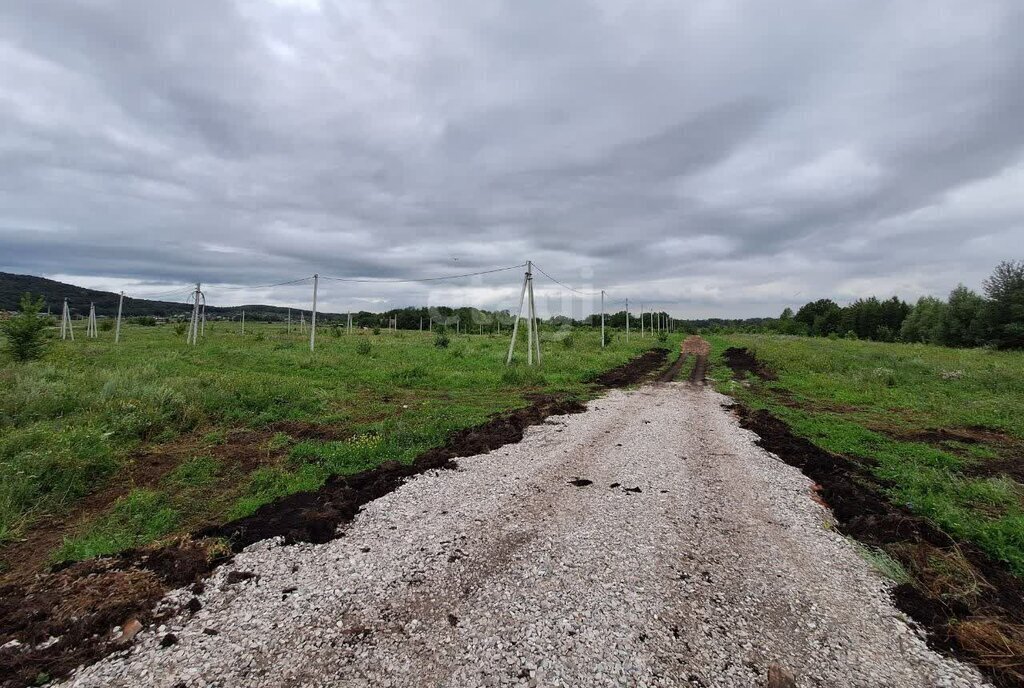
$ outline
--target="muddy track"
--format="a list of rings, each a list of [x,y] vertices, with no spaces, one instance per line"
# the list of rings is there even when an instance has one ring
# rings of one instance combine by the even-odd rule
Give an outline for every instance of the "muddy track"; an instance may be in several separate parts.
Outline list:
[[[817,496],[835,515],[840,531],[864,544],[882,551],[900,563],[914,580],[896,586],[893,595],[896,606],[927,630],[930,646],[977,665],[995,685],[1005,688],[1024,688],[1024,583],[972,543],[957,541],[905,507],[893,504],[885,495],[886,485],[873,476],[868,466],[849,458],[830,454],[807,440],[793,434],[787,425],[764,410],[754,411],[740,404],[734,407],[742,426],[758,434],[758,444],[788,464],[797,467],[817,484]],[[738,377],[751,372],[765,380],[775,377],[745,350],[731,350],[726,359]]]
[[[156,610],[155,606],[169,590],[193,584],[197,594],[203,589],[202,580],[244,547],[267,538],[281,537],[287,542],[323,543],[335,537],[338,525],[352,519],[362,506],[392,491],[410,477],[428,470],[455,468],[454,458],[486,452],[522,439],[524,430],[554,414],[578,413],[586,408],[577,400],[537,394],[528,406],[498,415],[483,424],[457,432],[443,446],[426,451],[409,464],[390,462],[356,475],[332,478],[318,491],[296,494],[262,507],[254,515],[202,531],[175,544],[157,548],[127,551],[117,556],[79,562],[36,575],[29,579],[0,586],[0,688],[31,685],[43,676],[62,677],[78,666],[90,664],[130,643],[113,637],[111,629],[136,621],[143,626],[177,614],[195,612],[194,607]],[[598,387],[623,387],[647,380],[664,366],[668,351],[654,348],[596,379]],[[230,552],[223,549],[221,541],[229,542]]]
[[[665,372],[658,376],[657,381],[663,383],[675,381],[686,366],[693,354],[687,353],[681,353]],[[689,383],[703,385],[709,364],[707,355],[696,355],[696,359],[687,379]]]

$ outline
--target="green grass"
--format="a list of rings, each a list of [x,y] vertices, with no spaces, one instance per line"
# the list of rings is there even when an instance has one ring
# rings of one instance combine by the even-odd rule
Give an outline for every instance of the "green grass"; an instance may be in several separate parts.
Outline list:
[[[174,531],[181,519],[181,513],[171,505],[166,495],[159,491],[143,490],[134,490],[115,504],[112,510],[97,521],[86,533],[65,542],[55,556],[57,560],[75,560],[103,554],[109,554],[145,544]]]
[[[320,336],[312,356],[305,336],[285,333],[283,326],[247,323],[244,337],[236,324],[208,323],[206,336],[197,347],[188,347],[172,326],[125,326],[118,347],[107,332],[97,340],[53,341],[43,360],[22,364],[0,358],[0,543],[29,534],[34,522],[65,517],[83,497],[100,488],[124,471],[135,452],[192,437],[197,452],[150,489],[134,491],[64,545],[58,558],[78,558],[134,546],[201,522],[249,514],[266,502],[298,490],[317,488],[330,474],[358,472],[387,460],[409,461],[424,450],[442,443],[452,432],[481,422],[494,413],[526,404],[525,394],[542,390],[584,397],[592,393],[588,381],[653,345],[650,339],[616,337],[611,346],[601,349],[597,332],[575,330],[570,347],[553,340],[545,345],[543,367],[504,366],[508,336],[451,335],[448,348],[437,348],[431,335],[412,332]],[[283,433],[272,434],[260,451],[287,459],[251,472],[214,460],[212,451],[230,442],[232,430],[263,428],[276,421],[301,421],[343,428],[349,440],[333,442],[300,441]],[[516,358],[525,355],[525,331]]]
[[[977,477],[977,470],[996,457],[1024,460],[1019,451],[1024,442],[1024,353],[951,349],[931,346],[759,335],[713,336],[714,375],[721,390],[756,408],[765,408],[789,424],[795,433],[832,452],[871,461],[875,475],[886,483],[889,496],[958,538],[974,542],[1024,576],[1024,493],[1020,484],[1001,476]],[[746,347],[778,374],[778,381],[734,381],[720,354],[729,346]],[[929,429],[956,429],[986,428],[1004,437],[990,443],[918,442],[914,435]]]

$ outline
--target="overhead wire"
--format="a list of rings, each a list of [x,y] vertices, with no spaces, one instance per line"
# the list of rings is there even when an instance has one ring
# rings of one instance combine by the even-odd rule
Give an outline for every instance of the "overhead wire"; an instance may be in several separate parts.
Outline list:
[[[562,282],[553,277],[545,271],[536,263],[532,263],[532,267],[535,268],[543,275],[553,282],[568,290],[581,295],[590,296],[595,296],[600,294],[600,291],[587,292],[573,287]]]
[[[216,291],[231,291],[247,289],[260,289],[297,284],[309,281],[313,279],[312,275],[309,276],[293,280],[270,284],[248,286],[250,285],[246,285],[231,287],[216,287]]]
[[[327,276],[319,276],[323,279],[340,282],[357,283],[413,283],[439,281],[469,277],[500,272],[526,267],[526,263],[516,265],[486,270],[454,275],[420,278],[384,279],[350,278],[343,278]]]

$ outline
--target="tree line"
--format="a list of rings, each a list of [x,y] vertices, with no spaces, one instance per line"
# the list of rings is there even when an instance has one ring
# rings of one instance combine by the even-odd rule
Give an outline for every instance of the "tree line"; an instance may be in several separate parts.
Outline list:
[[[1003,261],[983,283],[983,290],[980,294],[961,284],[951,291],[946,299],[924,295],[913,306],[894,296],[884,301],[874,297],[859,299],[844,307],[829,299],[821,299],[805,304],[795,312],[787,307],[778,319],[753,325],[744,323],[734,329],[812,336],[853,338],[887,342],[898,341],[960,347],[988,346],[1001,349],[1024,349],[1024,261]]]

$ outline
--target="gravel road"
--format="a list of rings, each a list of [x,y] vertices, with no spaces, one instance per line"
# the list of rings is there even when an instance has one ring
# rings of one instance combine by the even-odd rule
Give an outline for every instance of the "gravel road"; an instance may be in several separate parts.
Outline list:
[[[886,583],[844,538],[830,529],[827,512],[810,498],[810,481],[756,446],[723,405],[729,400],[708,389],[674,382],[609,395],[591,403],[585,414],[555,417],[529,431],[522,443],[459,461],[460,470],[426,473],[366,507],[339,539],[323,545],[282,546],[274,540],[256,544],[215,574],[199,597],[203,608],[163,628],[140,631],[135,647],[78,672],[68,686],[412,686],[742,686],[765,685],[771,664],[791,670],[799,686],[986,686],[974,669],[934,654],[889,601]],[[178,590],[171,601],[182,604],[193,594]],[[241,581],[236,570],[258,575]]]

